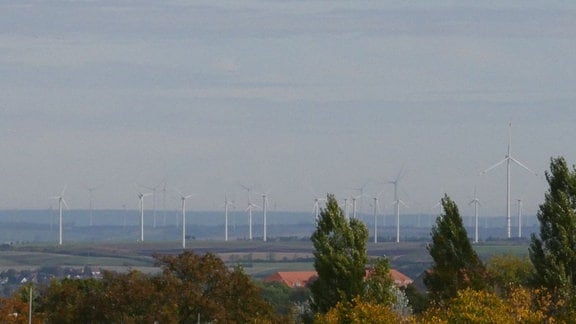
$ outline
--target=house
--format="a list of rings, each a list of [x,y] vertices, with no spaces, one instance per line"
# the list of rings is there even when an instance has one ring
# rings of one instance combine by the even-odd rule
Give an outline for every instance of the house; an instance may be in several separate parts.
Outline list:
[[[263,282],[278,282],[282,283],[291,288],[305,287],[309,282],[317,277],[317,271],[295,271],[285,272],[279,271],[265,278]]]
[[[305,287],[305,286],[316,278],[317,278],[317,271],[293,271],[285,272],[279,271],[265,278],[263,282],[278,282],[282,283],[291,288]],[[412,283],[414,281],[412,279],[400,272],[394,269],[390,269],[390,275],[396,286],[400,288],[404,288]],[[366,276],[369,276],[370,270],[366,270]]]
[[[404,288],[413,283],[413,280],[404,274],[394,269],[390,269],[390,275],[394,282],[396,286],[400,288]]]

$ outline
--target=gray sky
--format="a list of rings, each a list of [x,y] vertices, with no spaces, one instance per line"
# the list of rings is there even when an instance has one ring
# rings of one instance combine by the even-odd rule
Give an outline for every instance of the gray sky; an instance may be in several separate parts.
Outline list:
[[[512,155],[540,174],[536,177],[516,166],[512,168],[512,200],[523,198],[524,213],[534,213],[547,188],[543,175],[551,156],[564,155],[571,164],[576,162],[576,6],[573,1],[449,1],[421,2],[389,1],[41,1],[10,0],[0,2],[0,208],[44,208],[57,205],[51,198],[67,184],[66,198],[72,208],[88,208],[88,187],[96,187],[94,198],[96,208],[137,208],[135,183],[151,186],[167,180],[169,209],[178,207],[173,188],[196,195],[189,203],[189,209],[218,209],[226,193],[243,208],[247,197],[240,184],[254,187],[254,193],[267,191],[276,209],[311,211],[314,197],[333,192],[340,198],[359,194],[354,189],[366,184],[362,209],[369,211],[368,200],[380,191],[390,213],[394,187],[384,182],[394,179],[404,165],[400,196],[407,204],[402,213],[429,212],[445,191],[460,205],[461,214],[469,215],[475,186],[483,204],[481,213],[502,216],[505,212],[505,165],[479,177],[480,172],[505,157],[508,139],[508,123],[512,122]]]

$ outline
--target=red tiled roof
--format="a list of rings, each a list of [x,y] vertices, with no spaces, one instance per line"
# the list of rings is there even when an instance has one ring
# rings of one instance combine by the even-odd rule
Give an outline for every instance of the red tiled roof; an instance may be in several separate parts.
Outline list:
[[[280,282],[285,284],[289,287],[293,288],[300,287],[305,287],[310,280],[317,276],[317,271],[294,271],[292,272],[277,272],[271,275],[264,279],[265,282]]]
[[[400,272],[394,269],[390,269],[390,275],[397,287],[405,287],[413,283],[413,280],[407,276]]]
[[[273,274],[265,278],[263,282],[279,282],[283,283],[289,287],[293,288],[300,287],[304,287],[313,279],[318,276],[316,271],[298,271],[284,272],[280,271]],[[412,279],[398,271],[394,269],[390,269],[390,275],[394,282],[396,286],[400,287],[404,287],[412,283],[414,281]],[[370,275],[369,274],[369,270],[366,270],[366,276]]]

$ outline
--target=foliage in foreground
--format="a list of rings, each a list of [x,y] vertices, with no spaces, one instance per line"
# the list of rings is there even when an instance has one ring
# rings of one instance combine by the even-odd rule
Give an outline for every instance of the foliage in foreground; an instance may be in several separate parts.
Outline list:
[[[511,323],[540,323],[545,322],[552,323],[554,320],[545,316],[542,308],[538,308],[538,304],[536,304],[534,298],[537,294],[529,291],[523,288],[518,288],[512,289],[506,298],[500,298],[497,294],[486,291],[478,291],[468,288],[463,290],[458,291],[456,296],[443,305],[433,306],[420,315],[418,319],[418,323],[500,323],[504,324]]]
[[[314,322],[318,324],[358,323],[415,323],[412,316],[401,316],[389,306],[380,303],[370,302],[363,300],[358,296],[348,303],[339,302],[336,306],[332,308],[325,314],[317,314]]]
[[[357,219],[347,219],[334,196],[329,194],[327,197],[326,208],[321,210],[316,229],[311,238],[315,249],[314,255],[315,259],[314,266],[318,274],[318,279],[311,284],[312,302],[312,307],[314,311],[325,313],[339,302],[347,303],[357,296],[362,295],[365,289],[364,285],[365,269],[368,260],[366,248],[368,237],[368,231],[365,225]]]
[[[533,285],[546,288],[552,299],[553,306],[550,310],[550,314],[567,319],[576,317],[576,265],[576,167],[569,168],[563,157],[551,158],[550,172],[546,172],[546,178],[550,188],[545,195],[544,203],[540,205],[537,215],[540,225],[540,236],[532,235],[530,249],[530,257],[535,269]]]
[[[176,256],[155,256],[163,270],[160,275],[152,276],[135,271],[124,274],[105,272],[103,280],[87,279],[67,279],[54,282],[42,291],[36,302],[36,312],[48,323],[142,323],[163,322],[168,323],[195,322],[199,319],[203,322],[244,323],[257,321],[264,322],[277,322],[281,320],[275,316],[271,305],[263,300],[258,289],[240,268],[229,270],[221,259],[210,253],[200,256],[188,251]]]
[[[430,298],[434,301],[441,302],[455,297],[458,291],[468,288],[480,290],[485,288],[487,276],[484,265],[472,247],[458,210],[457,205],[446,195],[441,201],[444,213],[437,218],[436,224],[432,229],[432,243],[428,248],[433,260],[433,267],[425,273],[424,282],[429,291]]]

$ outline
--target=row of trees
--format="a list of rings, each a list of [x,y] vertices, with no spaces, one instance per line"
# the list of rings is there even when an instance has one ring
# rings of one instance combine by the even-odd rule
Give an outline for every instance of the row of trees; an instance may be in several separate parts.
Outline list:
[[[163,272],[158,275],[150,275],[134,270],[127,273],[105,272],[102,279],[66,279],[59,281],[54,281],[34,295],[34,322],[59,323],[175,323],[210,322],[235,323],[260,322],[277,322],[282,320],[274,311],[272,305],[263,299],[259,290],[248,276],[239,268],[230,270],[220,258],[210,253],[201,256],[188,251],[176,256],[168,255],[156,256],[157,261]],[[29,289],[24,288],[15,296],[0,300],[0,323],[27,323],[28,311]]]

